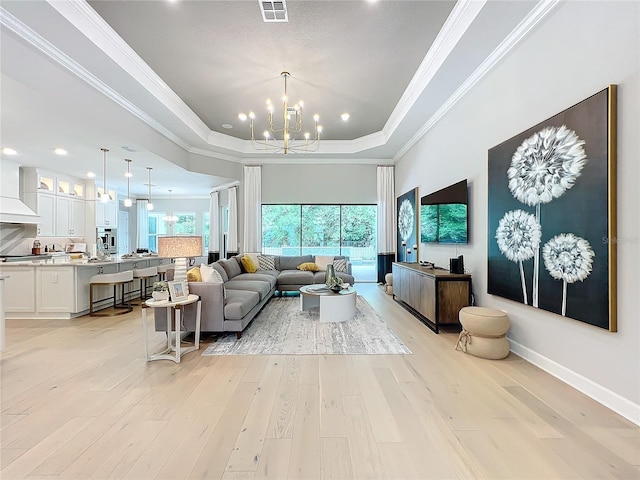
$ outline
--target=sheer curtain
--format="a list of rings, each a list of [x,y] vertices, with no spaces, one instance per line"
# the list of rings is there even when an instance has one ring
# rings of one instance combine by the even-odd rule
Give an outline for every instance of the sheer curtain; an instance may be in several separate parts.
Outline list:
[[[148,229],[149,221],[149,212],[147,208],[148,200],[146,199],[136,199],[137,215],[137,248],[144,249],[149,249],[149,233]]]
[[[238,252],[238,237],[237,204],[237,187],[233,187],[228,190],[229,215],[229,219],[227,243],[227,257],[235,256]]]
[[[391,272],[391,265],[395,258],[396,245],[395,224],[394,220],[395,212],[394,166],[377,166],[377,239],[378,261],[378,283],[384,283],[384,278],[387,273]]]
[[[215,191],[210,194],[210,205],[209,240],[208,263],[216,262],[220,257],[220,230],[219,207],[219,192]]]
[[[261,166],[244,166],[244,221],[243,252],[261,252]]]

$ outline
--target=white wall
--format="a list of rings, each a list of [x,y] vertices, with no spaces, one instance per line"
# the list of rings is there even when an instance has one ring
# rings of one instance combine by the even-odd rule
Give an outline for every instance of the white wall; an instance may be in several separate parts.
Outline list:
[[[377,169],[375,165],[334,164],[324,165],[315,164],[303,165],[276,164],[262,165],[262,204],[277,203],[359,204],[375,204],[377,200]]]
[[[462,253],[473,278],[473,288],[478,305],[507,310],[512,325],[509,335],[513,350],[636,422],[640,423],[640,338],[638,273],[640,269],[638,211],[640,106],[639,44],[640,2],[562,2],[495,68],[490,72],[398,161],[396,169],[396,194],[401,194],[418,185],[421,196],[467,177],[470,183],[470,244],[461,247],[421,245],[420,258],[447,267],[449,257]],[[618,266],[618,333],[613,333],[573,320],[487,294],[487,150],[492,147],[609,86],[618,84]]]

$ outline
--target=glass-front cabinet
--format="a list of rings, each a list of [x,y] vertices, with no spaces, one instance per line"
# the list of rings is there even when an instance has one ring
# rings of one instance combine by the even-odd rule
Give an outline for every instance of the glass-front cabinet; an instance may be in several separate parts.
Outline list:
[[[37,232],[37,236],[80,237],[85,237],[85,216],[86,206],[85,197],[86,187],[84,180],[61,176],[30,167],[22,169],[22,188],[25,203],[41,217]]]

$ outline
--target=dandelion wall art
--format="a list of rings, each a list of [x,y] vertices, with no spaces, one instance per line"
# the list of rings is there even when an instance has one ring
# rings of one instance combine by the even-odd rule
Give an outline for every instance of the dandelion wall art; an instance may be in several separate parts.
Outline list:
[[[418,217],[416,208],[418,200],[418,189],[415,188],[407,192],[397,198],[396,211],[397,215],[396,219],[397,223],[397,259],[399,262],[418,261],[418,251],[414,252],[413,259],[407,252],[407,246],[411,247],[418,244]],[[401,245],[405,245],[404,249]]]
[[[616,331],[616,258],[615,239],[615,203],[616,87],[613,85],[600,92],[489,150],[488,293],[497,295],[613,331]]]

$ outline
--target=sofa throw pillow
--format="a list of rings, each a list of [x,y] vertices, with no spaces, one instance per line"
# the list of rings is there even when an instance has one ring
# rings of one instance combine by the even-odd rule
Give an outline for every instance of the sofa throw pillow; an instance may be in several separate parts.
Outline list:
[[[263,255],[259,255],[258,258],[258,270],[275,270],[275,257],[273,256]]]
[[[216,269],[209,265],[201,264],[200,269],[201,274],[203,282],[214,283],[219,283],[224,284],[222,277]],[[226,290],[223,286],[223,298],[226,299],[227,297]]]
[[[346,259],[335,259],[333,260],[334,270],[337,272],[342,272],[346,273],[347,271],[347,263]]]
[[[219,263],[224,269],[229,279],[231,279],[238,275],[242,273],[239,263],[233,257],[232,259],[220,260]]]
[[[198,267],[194,267],[187,271],[187,281],[190,282],[202,282],[202,278],[200,268]]]
[[[260,254],[262,253],[254,253],[248,252],[243,254],[246,256],[250,257],[256,267],[258,267],[259,262],[258,261],[258,256],[262,255]]]
[[[224,283],[224,282],[219,272],[211,266],[204,264],[200,264],[200,270],[202,282],[215,283]]]
[[[298,265],[297,269],[303,271],[308,271],[315,272],[319,271],[319,269],[317,265],[313,262],[306,262],[299,265]]]
[[[229,279],[224,268],[220,265],[219,261],[217,261],[212,264],[208,265],[211,267],[215,269],[220,275],[224,283],[225,282],[229,280]]]
[[[241,262],[242,266],[247,273],[255,273],[257,269],[257,267],[254,263],[250,256],[246,255],[245,255],[241,258]]]
[[[315,262],[318,267],[319,271],[326,271],[327,267],[327,265],[332,264],[334,260],[334,256],[326,256],[319,255],[315,256]]]
[[[314,260],[312,255],[308,255],[292,256],[283,255],[279,257],[279,265],[278,269],[281,271],[288,270],[296,270],[298,265],[308,262],[313,262]]]

